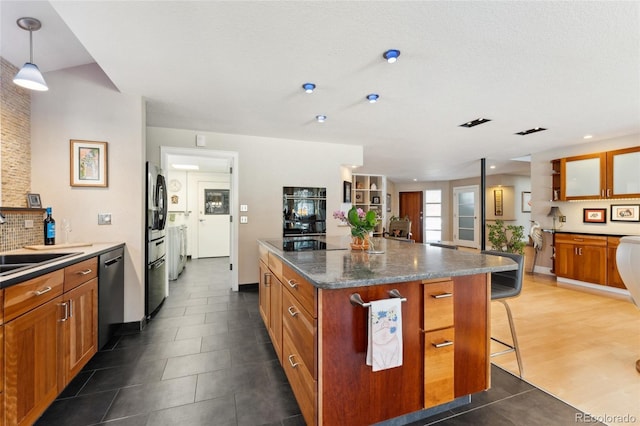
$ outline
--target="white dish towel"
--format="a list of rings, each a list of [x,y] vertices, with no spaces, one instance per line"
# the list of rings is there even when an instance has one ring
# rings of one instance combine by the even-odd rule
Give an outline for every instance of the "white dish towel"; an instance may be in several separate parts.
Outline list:
[[[377,371],[397,367],[402,365],[403,346],[402,333],[401,298],[389,298],[370,302],[368,328],[368,342],[366,364],[372,366],[372,371]]]

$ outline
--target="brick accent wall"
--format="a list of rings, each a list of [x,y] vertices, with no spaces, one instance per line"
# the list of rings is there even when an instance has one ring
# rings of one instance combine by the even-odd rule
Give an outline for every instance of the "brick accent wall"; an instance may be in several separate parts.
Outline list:
[[[0,56],[1,71],[0,78],[0,178],[1,192],[0,206],[11,207],[27,207],[26,194],[30,191],[31,183],[30,111],[31,105],[30,92],[14,84],[12,80],[18,69]]]

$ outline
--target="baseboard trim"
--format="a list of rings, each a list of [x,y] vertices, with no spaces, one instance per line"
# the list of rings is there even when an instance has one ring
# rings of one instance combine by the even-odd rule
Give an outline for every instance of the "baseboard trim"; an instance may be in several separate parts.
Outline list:
[[[562,277],[557,277],[557,286],[559,287],[581,291],[617,299],[629,301],[633,303],[629,291],[613,287],[589,283],[570,279]]]

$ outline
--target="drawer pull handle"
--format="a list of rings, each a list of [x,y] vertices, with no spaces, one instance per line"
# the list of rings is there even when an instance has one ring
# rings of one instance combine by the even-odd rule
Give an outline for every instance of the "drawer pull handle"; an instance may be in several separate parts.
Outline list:
[[[292,288],[296,288],[298,285],[299,284],[294,281],[296,280],[291,279],[290,278],[287,282],[290,287]]]
[[[269,287],[271,283],[271,273],[264,273],[264,283],[265,287]]]
[[[294,311],[294,306],[291,306],[287,309],[289,313],[292,317],[294,317],[298,314],[300,313],[296,311]]]
[[[52,287],[48,286],[40,290],[35,290],[34,293],[37,296],[43,295],[43,294],[47,293],[52,290]]]
[[[298,362],[294,362],[293,359],[295,355],[291,354],[293,355],[289,355],[288,358],[290,364],[292,368],[296,368],[299,364]]]
[[[444,342],[438,343],[432,343],[432,345],[436,348],[441,348],[453,345],[454,342],[453,341],[445,340]]]
[[[448,298],[453,296],[453,293],[443,293],[439,294],[435,294],[430,296],[435,299],[439,299]]]
[[[83,271],[78,271],[77,274],[85,276],[84,275],[92,274],[91,273],[93,272],[92,269],[87,269]]]
[[[585,240],[582,238],[573,238],[574,241],[582,242]]]

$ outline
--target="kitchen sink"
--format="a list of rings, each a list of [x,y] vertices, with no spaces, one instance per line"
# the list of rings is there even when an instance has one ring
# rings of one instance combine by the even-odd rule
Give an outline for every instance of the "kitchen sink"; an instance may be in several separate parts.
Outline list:
[[[0,276],[11,274],[23,271],[33,267],[69,257],[79,254],[79,252],[75,252],[71,253],[38,253],[16,254],[10,254],[0,255]]]

